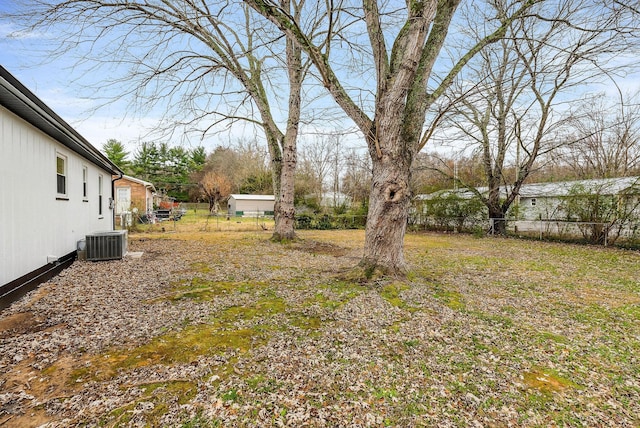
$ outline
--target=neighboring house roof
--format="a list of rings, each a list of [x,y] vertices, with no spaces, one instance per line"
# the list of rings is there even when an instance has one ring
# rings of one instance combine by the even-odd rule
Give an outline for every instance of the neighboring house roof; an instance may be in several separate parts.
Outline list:
[[[123,175],[122,178],[129,181],[143,185],[144,187],[149,189],[153,192],[156,192],[155,186],[151,183],[131,176],[125,175]]]
[[[18,116],[62,144],[90,161],[115,175],[121,176],[123,172],[103,154],[91,144],[22,84],[4,68],[0,65],[0,104]]]
[[[243,200],[264,201],[275,201],[275,196],[273,195],[257,195],[237,194],[233,194],[229,195],[236,200]]]
[[[421,201],[430,200],[439,197],[445,196],[456,195],[461,198],[465,199],[469,199],[474,198],[475,194],[465,188],[461,189],[446,189],[440,190],[427,194],[419,194],[413,197],[413,200]],[[478,188],[481,193],[483,188]]]
[[[587,191],[596,191],[601,194],[606,195],[613,195],[621,193],[629,189],[636,187],[640,194],[640,177],[627,177],[556,182],[527,184],[522,186],[519,193],[520,197],[527,198],[558,197],[564,197],[569,195],[571,191],[576,186],[582,186]],[[456,194],[462,198],[468,199],[472,198],[476,194],[467,189],[450,189],[448,190],[441,190],[430,194],[422,195],[418,195],[413,199],[420,200],[428,200],[435,197]],[[480,187],[476,190],[482,194],[488,193],[488,187]],[[503,197],[507,194],[507,187],[502,186],[500,192]]]
[[[536,197],[561,197],[568,196],[572,190],[577,186],[582,186],[587,191],[596,191],[601,194],[610,195],[618,194],[632,187],[640,185],[640,177],[623,177],[619,178],[598,179],[570,181],[551,183],[542,183],[528,184],[521,187],[520,194],[521,197],[535,198]]]

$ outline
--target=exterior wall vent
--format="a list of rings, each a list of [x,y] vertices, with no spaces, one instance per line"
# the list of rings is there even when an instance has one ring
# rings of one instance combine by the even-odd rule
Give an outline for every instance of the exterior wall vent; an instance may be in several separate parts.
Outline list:
[[[88,261],[96,261],[122,259],[127,252],[127,247],[128,243],[126,230],[120,230],[116,231],[100,232],[89,235],[86,235],[86,256]]]

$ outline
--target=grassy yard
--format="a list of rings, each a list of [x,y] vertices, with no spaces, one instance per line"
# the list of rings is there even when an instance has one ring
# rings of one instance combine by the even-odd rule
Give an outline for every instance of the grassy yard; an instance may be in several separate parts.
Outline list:
[[[486,422],[545,425],[554,423],[576,425],[640,424],[640,281],[640,256],[636,253],[603,248],[451,235],[407,235],[405,252],[413,270],[405,282],[388,281],[366,286],[342,283],[338,276],[310,285],[317,289],[337,290],[339,298],[331,299],[321,292],[306,300],[302,306],[317,305],[335,310],[372,289],[400,314],[380,330],[369,331],[362,325],[363,334],[383,335],[386,339],[372,338],[380,347],[375,359],[364,362],[382,372],[384,381],[364,375],[369,404],[378,404],[390,425],[421,421],[420,414],[439,408],[447,420],[466,423],[469,410],[446,404],[453,397],[452,403],[470,401],[476,415]],[[362,232],[299,232],[304,241],[329,244],[334,251],[359,249],[363,239]],[[409,371],[421,370],[420,382],[413,388],[401,382]],[[336,322],[331,316],[325,316],[310,323],[319,332]],[[314,277],[313,270],[291,280],[289,287]],[[286,299],[279,305],[266,301],[263,308],[284,308]],[[340,392],[333,391],[335,401],[341,401]],[[439,377],[430,386],[429,376]],[[185,239],[193,239],[192,235],[185,230]]]
[[[136,224],[132,231],[134,233],[150,233],[166,231],[167,232],[212,232],[235,231],[256,231],[268,229],[273,229],[274,222],[272,217],[237,217],[233,216],[229,217],[221,213],[217,215],[211,215],[207,209],[189,209],[183,217],[178,221],[164,221],[153,224]]]
[[[284,245],[269,242],[270,231],[254,223],[205,219],[191,213],[179,222],[154,225],[129,237],[134,249],[149,251],[152,245],[165,242],[186,265],[178,268],[164,292],[143,303],[152,308],[175,308],[189,313],[144,342],[88,353],[68,373],[69,384],[79,387],[137,391],[126,402],[74,422],[97,423],[108,426],[135,425],[193,427],[228,426],[595,426],[640,426],[640,254],[616,249],[462,235],[408,234],[404,250],[411,269],[407,279],[360,284],[349,280],[349,269],[357,264],[364,239],[364,231],[299,231],[300,241]],[[175,375],[163,378],[151,374],[169,370]],[[154,250],[154,257],[173,257]],[[153,380],[130,382],[138,376]],[[44,370],[57,371],[55,364]]]

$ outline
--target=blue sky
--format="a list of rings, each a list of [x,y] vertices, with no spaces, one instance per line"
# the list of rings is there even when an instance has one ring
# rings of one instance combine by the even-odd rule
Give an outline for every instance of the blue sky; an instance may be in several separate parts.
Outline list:
[[[141,141],[159,141],[157,136],[153,131],[163,119],[163,112],[160,107],[149,112],[137,113],[127,106],[129,99],[125,99],[104,105],[93,97],[94,90],[86,88],[85,85],[100,85],[101,79],[100,75],[88,74],[71,59],[67,63],[63,60],[50,60],[41,46],[45,38],[38,35],[15,35],[13,26],[0,23],[0,64],[95,146],[99,148],[110,138],[114,138],[124,143],[132,155]],[[254,139],[263,140],[262,131],[247,123],[238,123],[230,129],[221,126],[222,132],[212,132],[202,140],[197,134],[178,135],[160,140],[182,145],[188,148],[202,145],[210,152],[217,146],[232,144],[241,139]],[[363,141],[351,122],[345,120],[348,133],[344,138],[349,141],[350,146],[363,146]],[[319,130],[314,127],[306,127],[309,140],[316,134],[325,131],[329,133],[336,131],[336,124],[325,130]]]
[[[14,36],[15,29],[10,25],[0,23],[0,64],[88,140],[99,149],[111,137],[128,144],[129,149],[133,150],[138,139],[143,139],[159,118],[150,117],[145,119],[127,116],[124,106],[116,104],[102,108],[96,112],[91,110],[98,104],[92,97],[89,91],[84,91],[77,81],[80,73],[72,68],[72,63],[67,64],[59,60],[50,62],[41,48],[44,39],[37,35]]]
[[[159,137],[154,131],[163,120],[165,106],[161,105],[147,110],[130,107],[135,98],[130,96],[118,101],[106,103],[96,97],[128,89],[123,84],[121,88],[104,85],[106,78],[99,73],[88,71],[86,65],[79,64],[74,55],[82,55],[81,51],[72,53],[60,59],[51,59],[47,53],[51,39],[45,34],[16,32],[17,26],[0,21],[0,64],[94,145],[99,148],[110,138],[114,138],[124,143],[132,155],[141,141],[167,141],[171,144],[181,145],[187,148],[203,145],[207,151],[212,151],[216,146],[232,144],[240,139],[250,140],[254,139],[263,140],[262,132],[253,125],[241,121],[230,129],[225,126],[220,126],[221,132],[211,132],[203,139],[197,133],[187,134],[179,130],[175,135]],[[104,72],[109,67],[102,67],[99,72]],[[5,5],[0,3],[0,13]]]
[[[124,99],[95,110],[101,103],[96,97],[95,87],[105,80],[103,75],[91,72],[77,65],[77,60],[71,53],[62,59],[48,60],[46,52],[50,38],[46,34],[28,33],[16,33],[17,27],[10,22],[0,21],[0,64],[4,67],[62,117],[73,126],[94,145],[99,148],[110,138],[114,138],[125,143],[130,151],[134,151],[139,141],[148,141],[153,139],[152,131],[162,118],[162,110],[155,108],[143,113],[137,113],[126,105],[131,99]],[[246,124],[239,125],[228,131],[211,135],[202,141],[195,135],[185,139],[180,135],[174,136],[170,142],[194,146],[201,144],[209,151],[219,144],[227,144],[241,138],[251,139],[262,138],[261,132]],[[632,93],[640,90],[640,75],[634,74],[618,81],[623,92]],[[350,141],[351,145],[362,146],[364,142],[355,134],[345,138]],[[614,93],[612,84],[605,84],[593,90]],[[99,87],[101,92],[118,92],[118,87]],[[374,75],[359,70],[358,74],[361,78]],[[0,14],[7,4],[3,1],[0,5]],[[345,128],[352,128],[351,123],[346,122]],[[621,53],[620,60],[629,60]],[[86,89],[86,85],[93,86],[93,90]]]
[[[188,148],[203,145],[207,151],[212,151],[216,146],[232,144],[239,139],[263,141],[263,132],[247,122],[239,122],[229,129],[225,126],[218,126],[219,132],[209,132],[203,140],[198,133],[185,133],[181,128],[173,135],[160,137],[154,131],[165,118],[166,104],[157,105],[148,110],[131,106],[143,97],[128,96],[115,102],[106,103],[97,98],[128,91],[125,83],[120,87],[104,84],[111,76],[104,76],[113,65],[101,67],[97,73],[79,60],[85,52],[81,48],[64,54],[63,58],[52,59],[47,51],[56,45],[55,38],[45,33],[19,33],[19,26],[5,20],[0,20],[0,64],[19,80],[96,147],[100,148],[111,137],[124,143],[132,154],[141,141],[167,141],[171,144],[180,144]],[[347,129],[350,133],[342,138],[351,146],[363,146],[363,142],[349,120],[330,122],[326,120],[327,114],[322,113],[323,123],[301,129],[308,139],[314,138],[313,134]],[[274,100],[277,96],[281,105],[286,106],[286,95],[282,91],[270,94]],[[329,104],[334,106],[334,102],[325,94],[317,107]],[[285,113],[274,111],[277,120],[284,124]],[[203,101],[203,105],[210,103],[224,103],[225,101],[214,97],[212,101]],[[126,73],[125,67],[117,67],[114,71],[116,77],[121,73]],[[7,3],[0,2],[0,14],[7,9]],[[106,53],[111,49],[107,42],[101,42],[107,45],[101,47]],[[126,51],[140,54],[134,46]],[[235,95],[232,102],[245,96]],[[315,99],[317,94],[310,94]],[[336,116],[343,116],[340,111]]]
[[[125,100],[105,105],[95,110],[102,102],[94,98],[94,91],[85,87],[86,84],[94,85],[102,80],[100,75],[87,74],[81,67],[75,66],[75,60],[50,60],[42,47],[47,41],[46,36],[35,34],[16,34],[13,25],[0,23],[0,64],[95,146],[99,148],[110,138],[114,138],[126,144],[129,151],[134,152],[139,142],[154,140],[153,130],[162,118],[161,112],[150,112],[143,115],[137,115],[128,108]],[[211,150],[219,144],[233,142],[235,138],[241,138],[246,132],[238,128],[233,132],[223,135],[212,136],[202,141],[196,135],[186,139],[174,137],[170,142],[190,146],[204,145],[207,150]]]

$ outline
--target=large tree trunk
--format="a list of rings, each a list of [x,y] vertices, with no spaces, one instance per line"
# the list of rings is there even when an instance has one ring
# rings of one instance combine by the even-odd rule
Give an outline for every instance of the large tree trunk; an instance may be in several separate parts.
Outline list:
[[[390,159],[385,162],[373,162],[374,175],[370,196],[365,238],[364,255],[360,264],[369,275],[377,269],[381,270],[383,274],[402,275],[406,273],[406,265],[403,252],[404,237],[406,230],[410,197],[408,185],[409,181],[409,172],[404,168],[400,167]]]
[[[279,186],[273,188],[276,192],[275,221],[275,230],[271,238],[275,241],[288,241],[296,238],[295,229],[294,185],[295,179],[295,171],[297,163],[297,144],[299,121],[301,113],[301,94],[305,68],[302,63],[302,50],[295,40],[289,37],[286,41],[286,53],[289,87],[287,128],[285,132],[279,140],[282,154],[279,176]],[[298,22],[300,18],[300,8],[298,4],[289,0],[280,0],[283,8],[288,9],[293,8],[293,15]]]
[[[411,195],[409,189],[412,153],[404,149],[405,143],[401,141],[401,132],[379,133],[385,140],[375,141],[369,145],[373,166],[373,174],[366,228],[364,254],[360,265],[365,271],[366,276],[372,276],[377,269],[383,274],[404,276],[407,269],[403,251],[404,247],[404,237],[406,230]],[[384,141],[392,138],[395,141]]]
[[[489,217],[491,224],[491,230],[492,234],[501,235],[506,235],[506,224],[505,213],[501,206],[493,206],[489,205],[488,208],[489,213]]]
[[[276,192],[276,201],[274,214],[275,220],[275,228],[272,236],[272,240],[277,241],[283,241],[292,240],[296,238],[294,226],[295,226],[294,187],[294,179],[297,157],[295,139],[292,141],[285,141],[283,149],[283,157],[279,169],[279,185],[277,189],[273,187]]]
[[[275,200],[274,209],[274,215],[275,227],[271,239],[274,241],[283,241],[292,240],[296,238],[294,226],[295,225],[294,190],[294,180],[297,161],[296,135],[292,138],[283,137],[282,151],[279,144],[270,142],[269,144],[272,168],[272,181]],[[267,135],[273,135],[266,131]]]

